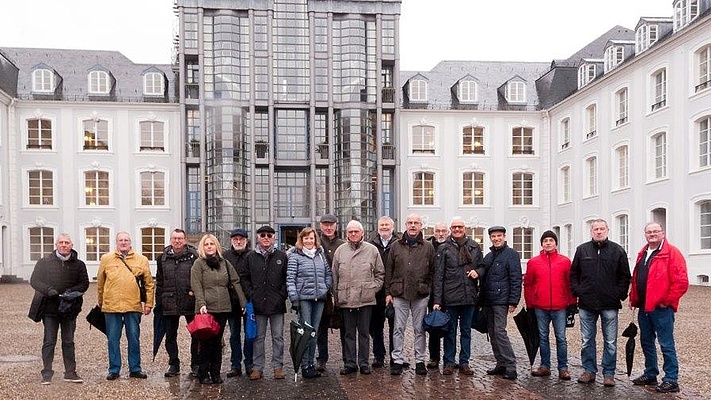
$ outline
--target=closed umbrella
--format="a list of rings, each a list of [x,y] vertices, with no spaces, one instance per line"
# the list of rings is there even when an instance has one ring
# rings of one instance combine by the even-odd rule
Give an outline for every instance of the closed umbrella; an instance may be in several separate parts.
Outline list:
[[[311,338],[316,336],[316,333],[313,327],[305,323],[302,324],[297,321],[291,321],[290,326],[290,353],[295,373],[295,382],[296,382],[299,369],[304,355],[308,348],[309,342]]]
[[[105,318],[104,314],[101,309],[97,304],[90,311],[87,315],[86,318],[90,325],[96,328],[103,333],[106,334],[106,325]]]
[[[627,372],[628,378],[631,374],[633,362],[636,343],[635,338],[638,332],[638,328],[634,322],[634,313],[633,315],[633,319],[628,326],[622,333],[621,335],[628,338],[625,347],[625,353]]]
[[[159,350],[166,333],[163,315],[161,306],[157,305],[153,311],[154,315],[153,320],[153,361],[155,361],[155,358]]]
[[[534,310],[524,308],[513,318],[518,330],[522,337],[525,345],[530,364],[530,366],[533,366],[539,347],[540,341],[539,343],[540,338]]]

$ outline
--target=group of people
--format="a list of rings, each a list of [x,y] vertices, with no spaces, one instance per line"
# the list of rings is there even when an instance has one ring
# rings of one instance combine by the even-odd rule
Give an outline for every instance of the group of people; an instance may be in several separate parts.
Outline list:
[[[181,315],[189,324],[197,314],[210,313],[221,327],[218,334],[207,340],[190,339],[190,371],[203,384],[221,383],[222,339],[226,325],[230,325],[230,368],[226,377],[242,376],[242,364],[250,380],[263,379],[265,367],[265,338],[270,327],[273,379],[283,379],[284,319],[287,298],[301,323],[315,328],[301,363],[302,376],[307,379],[320,377],[329,359],[328,328],[335,314],[339,317],[342,354],[341,375],[366,374],[385,366],[385,320],[389,326],[389,374],[400,376],[409,365],[403,355],[404,337],[410,318],[414,336],[415,373],[422,376],[442,365],[442,375],[471,375],[471,331],[476,313],[484,316],[496,364],[486,373],[517,380],[516,358],[506,330],[508,316],[517,308],[522,292],[529,310],[534,310],[540,336],[540,366],[530,372],[534,376],[551,376],[550,325],[555,335],[558,378],[571,380],[567,359],[566,316],[573,309],[579,310],[582,341],[580,383],[595,383],[597,371],[596,331],[599,318],[603,337],[602,373],[604,386],[615,386],[618,311],[629,294],[629,308],[637,308],[645,363],[644,374],[632,381],[636,385],[656,385],[657,392],[678,392],[678,365],[673,337],[674,315],[689,283],[684,259],[678,249],[666,241],[662,225],[653,221],[645,226],[646,244],[638,254],[633,275],[624,248],[609,240],[607,222],[599,218],[591,223],[591,241],[579,245],[572,260],[557,252],[557,236],[552,230],[542,233],[540,254],[528,260],[525,276],[521,270],[520,255],[506,243],[506,228],[494,225],[487,230],[492,245],[485,257],[479,244],[466,234],[465,220],[455,216],[449,225],[436,223],[433,237],[424,239],[422,218],[414,213],[407,217],[402,234],[396,234],[391,217],[380,217],[377,231],[367,240],[361,223],[353,219],[345,226],[345,240],[337,237],[338,217],[328,214],[321,217],[318,231],[308,226],[299,232],[295,246],[285,253],[276,246],[275,230],[270,226],[259,227],[254,249],[250,249],[249,232],[240,228],[230,232],[230,248],[224,251],[214,234],[203,235],[196,249],[188,244],[184,230],[174,229],[169,244],[158,259],[155,281],[151,275],[147,258],[133,250],[129,233],[121,232],[116,235],[116,249],[102,256],[97,276],[98,304],[105,315],[109,362],[107,380],[118,379],[121,368],[120,338],[125,325],[128,348],[129,378],[144,378],[139,345],[141,316],[150,314],[154,306],[164,316],[165,346],[169,358],[166,378],[180,375],[177,335]],[[76,371],[73,337],[82,294],[89,286],[85,263],[78,259],[68,234],[58,235],[55,251],[38,261],[30,282],[35,291],[29,317],[44,324],[42,384],[51,384],[53,355],[60,326],[66,381],[82,382]],[[450,316],[447,334],[427,333],[422,329],[426,313],[441,309]],[[247,301],[252,303],[257,326],[256,338],[240,338]],[[664,359],[664,377],[660,385],[655,339],[659,342]],[[232,309],[231,294],[239,298],[239,309]],[[142,299],[139,281],[143,283],[145,293]]]

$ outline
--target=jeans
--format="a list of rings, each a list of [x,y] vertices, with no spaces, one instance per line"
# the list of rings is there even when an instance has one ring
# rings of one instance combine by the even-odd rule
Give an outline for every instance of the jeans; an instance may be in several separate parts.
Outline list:
[[[658,340],[661,350],[663,358],[663,370],[666,376],[661,380],[676,383],[678,379],[678,362],[676,354],[674,336],[674,327],[675,315],[672,308],[657,308],[648,314],[642,309],[639,310],[638,318],[640,331],[640,339],[641,347],[645,357],[645,366],[644,375],[649,377],[656,378],[659,373],[656,347],[655,346],[655,338]]]
[[[455,306],[443,307],[443,311],[449,313],[450,317],[449,331],[444,338],[444,362],[445,366],[451,366],[455,365],[457,326],[459,325],[460,335],[460,345],[459,360],[456,364],[463,365],[468,365],[469,359],[471,355],[471,327],[474,311],[474,305]]]
[[[218,323],[220,327],[219,333],[215,336],[209,339],[199,341],[199,366],[198,375],[201,380],[209,376],[213,379],[219,378],[220,374],[222,359],[222,341],[228,313],[214,313],[213,316]]]
[[[124,325],[128,344],[128,360],[130,372],[141,372],[140,337],[140,324],[142,313],[138,312],[127,312],[125,313],[105,313],[106,329],[108,346],[109,366],[108,373],[120,373],[122,362],[120,343],[122,329]]]
[[[74,339],[74,335],[76,326],[76,316],[44,316],[42,320],[44,328],[44,336],[42,348],[42,356],[43,364],[42,377],[51,379],[53,375],[52,367],[56,345],[58,331],[61,326],[61,343],[65,372],[75,372],[76,368]]]
[[[373,306],[364,306],[359,308],[341,308],[343,327],[342,325],[343,339],[342,348],[344,367],[364,367],[368,366],[368,360],[370,352],[370,343],[369,328]]]
[[[314,328],[317,333],[320,323],[321,317],[323,313],[324,302],[322,301],[305,300],[307,301],[299,301],[299,321],[303,324],[305,323]],[[314,360],[316,349],[316,336],[310,338],[307,350],[304,354],[302,361],[302,368],[309,366],[314,365]]]
[[[246,320],[242,315],[231,313],[227,320],[230,330],[230,337],[229,341],[231,352],[230,362],[231,362],[231,370],[241,370],[240,365],[243,361],[246,372],[252,369],[253,361],[253,347],[254,339],[249,339],[245,338],[243,348],[241,342],[241,334],[242,326],[246,326]],[[244,322],[240,326],[240,321]]]
[[[257,314],[256,317],[258,328],[257,337],[254,342],[254,348],[253,369],[257,371],[263,371],[265,364],[265,342],[267,323],[269,323],[271,329],[272,347],[272,368],[283,368],[283,362],[284,342],[283,338],[284,322],[284,314],[261,315]]]
[[[549,339],[550,325],[552,321],[556,344],[557,366],[558,371],[568,369],[567,345],[566,332],[566,309],[549,311],[550,310],[535,309],[535,312],[540,339],[539,345],[541,361],[541,366],[551,368],[551,363],[550,359],[551,355]]]
[[[604,344],[602,360],[602,369],[603,375],[614,375],[616,368],[617,354],[618,309],[599,310],[581,309],[579,311],[582,342],[581,357],[583,369],[588,372],[597,373],[596,342],[597,321],[600,317]]]
[[[169,365],[180,368],[180,362],[178,354],[178,349],[177,338],[180,316],[176,315],[164,315],[163,317],[165,329],[165,349],[169,356]],[[191,355],[190,364],[192,368],[198,366],[198,340],[194,338],[191,338],[191,347],[190,345]],[[186,322],[189,323],[194,319],[194,315],[184,315]]]
[[[423,328],[423,320],[426,312],[428,299],[427,297],[411,301],[405,299],[400,297],[394,297],[393,302],[395,313],[395,326],[393,338],[393,346],[392,357],[395,364],[403,364],[404,360],[403,357],[404,335],[410,312],[412,315],[412,322],[414,334],[414,345],[415,359],[416,363],[424,363],[425,359],[426,343],[426,339],[425,332]]]

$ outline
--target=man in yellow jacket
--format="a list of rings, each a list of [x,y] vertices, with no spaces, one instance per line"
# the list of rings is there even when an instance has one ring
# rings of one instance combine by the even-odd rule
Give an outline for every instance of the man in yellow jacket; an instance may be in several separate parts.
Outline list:
[[[154,300],[154,283],[148,263],[148,259],[144,256],[135,252],[131,246],[131,236],[126,232],[119,232],[116,237],[116,248],[113,252],[105,254],[101,257],[97,278],[98,288],[98,304],[105,314],[109,361],[107,380],[114,380],[120,377],[120,372],[122,359],[120,347],[121,329],[125,325],[128,347],[128,361],[131,378],[146,379],[147,375],[141,370],[140,349],[140,322],[142,314],[146,315],[150,314]],[[138,282],[139,278],[144,281],[146,292],[146,299],[142,302]]]

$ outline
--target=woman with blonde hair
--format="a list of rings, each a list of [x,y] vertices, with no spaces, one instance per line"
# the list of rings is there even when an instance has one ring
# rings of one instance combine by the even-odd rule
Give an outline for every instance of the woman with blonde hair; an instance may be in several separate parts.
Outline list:
[[[320,244],[319,238],[314,229],[306,226],[298,235],[296,245],[288,252],[287,281],[287,288],[292,307],[298,311],[299,321],[313,327],[315,332],[318,330],[327,294],[332,285],[332,273]],[[308,348],[302,360],[302,374],[304,378],[315,378],[321,375],[314,366],[314,358],[316,343],[316,337],[311,337]]]
[[[241,286],[238,274],[230,263],[222,257],[221,247],[217,238],[211,234],[205,234],[201,239],[198,246],[198,256],[193,265],[191,271],[191,284],[195,297],[195,312],[203,314],[210,313],[220,325],[220,330],[217,336],[199,342],[199,363],[198,376],[201,384],[218,384],[223,382],[220,375],[222,357],[221,346],[226,321],[232,310],[228,286],[231,284],[238,296],[243,312],[247,301]]]

